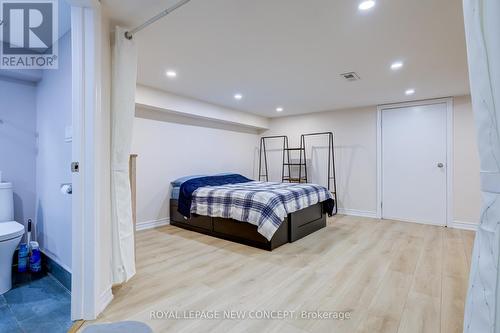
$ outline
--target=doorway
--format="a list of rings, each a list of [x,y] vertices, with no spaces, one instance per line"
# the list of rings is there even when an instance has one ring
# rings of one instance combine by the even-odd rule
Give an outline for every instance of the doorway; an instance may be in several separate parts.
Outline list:
[[[452,99],[447,99],[382,106],[378,108],[379,194],[379,214],[380,218],[411,222],[447,226],[451,211],[452,139]]]

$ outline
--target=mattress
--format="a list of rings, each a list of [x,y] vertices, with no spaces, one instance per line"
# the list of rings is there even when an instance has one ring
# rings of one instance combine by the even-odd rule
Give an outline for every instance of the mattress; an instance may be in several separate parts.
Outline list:
[[[322,202],[326,212],[331,216],[334,206],[333,196],[325,187],[313,184],[294,184],[251,181],[218,185],[214,184],[222,177],[206,177],[185,182],[181,187],[178,210],[183,216],[189,217],[191,212],[198,215],[231,219],[252,224],[257,226],[257,231],[268,240],[270,240],[287,215]],[[210,182],[208,186],[203,182]]]
[[[179,200],[177,199],[179,199],[180,187],[181,186],[173,186],[171,192],[171,199]]]

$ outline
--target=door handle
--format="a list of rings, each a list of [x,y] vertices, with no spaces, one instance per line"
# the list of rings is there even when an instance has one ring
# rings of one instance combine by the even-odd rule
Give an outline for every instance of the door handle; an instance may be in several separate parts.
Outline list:
[[[443,168],[444,166],[444,164],[442,163],[438,163],[437,166],[439,168]]]

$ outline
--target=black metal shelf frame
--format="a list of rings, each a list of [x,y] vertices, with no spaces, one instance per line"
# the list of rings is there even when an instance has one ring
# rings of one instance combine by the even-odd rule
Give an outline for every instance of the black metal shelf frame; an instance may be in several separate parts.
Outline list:
[[[261,181],[263,176],[265,178],[265,182],[269,181],[268,172],[268,167],[266,145],[266,140],[272,140],[279,139],[283,140],[282,157],[282,182],[285,177],[285,166],[288,166],[288,178],[291,174],[290,157],[289,153],[288,137],[286,136],[268,136],[266,137],[261,137],[260,143],[259,160],[259,181]],[[264,156],[264,173],[262,173],[262,156]],[[285,156],[285,151],[288,153]],[[286,162],[284,161],[287,157]]]
[[[317,136],[328,136],[328,169],[327,180],[328,184],[327,187],[329,191],[333,194],[335,202],[335,210],[333,215],[336,215],[338,211],[337,190],[336,174],[335,165],[334,137],[334,132],[318,132],[316,133],[301,134],[301,147],[306,151],[306,137]],[[331,188],[333,184],[333,192]],[[307,176],[307,169],[306,171],[306,178]]]
[[[337,215],[337,208],[338,204],[337,199],[337,187],[335,165],[334,136],[333,132],[319,132],[315,133],[302,134],[300,140],[300,147],[296,148],[289,148],[288,136],[272,136],[262,137],[260,142],[259,161],[259,181],[265,176],[265,181],[269,181],[268,172],[268,166],[266,144],[266,140],[270,140],[279,139],[283,140],[282,153],[282,182],[288,181],[289,182],[308,183],[306,148],[306,137],[317,136],[328,136],[328,160],[327,189],[333,194],[335,202],[335,208],[334,215]],[[299,163],[290,163],[290,151],[299,151]],[[291,172],[291,166],[299,166],[299,173],[298,177],[292,177]],[[264,157],[264,173],[262,173],[262,157]],[[288,175],[284,174],[286,169],[288,169]],[[304,176],[302,173],[302,169],[304,169]],[[331,189],[333,184],[333,192]]]

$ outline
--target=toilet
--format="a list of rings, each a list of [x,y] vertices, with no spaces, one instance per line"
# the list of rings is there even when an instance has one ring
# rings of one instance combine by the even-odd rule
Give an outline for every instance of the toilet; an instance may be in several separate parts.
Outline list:
[[[24,233],[24,225],[14,221],[13,192],[13,188],[11,183],[0,182],[0,296],[12,288],[12,261],[14,253],[21,240]]]

